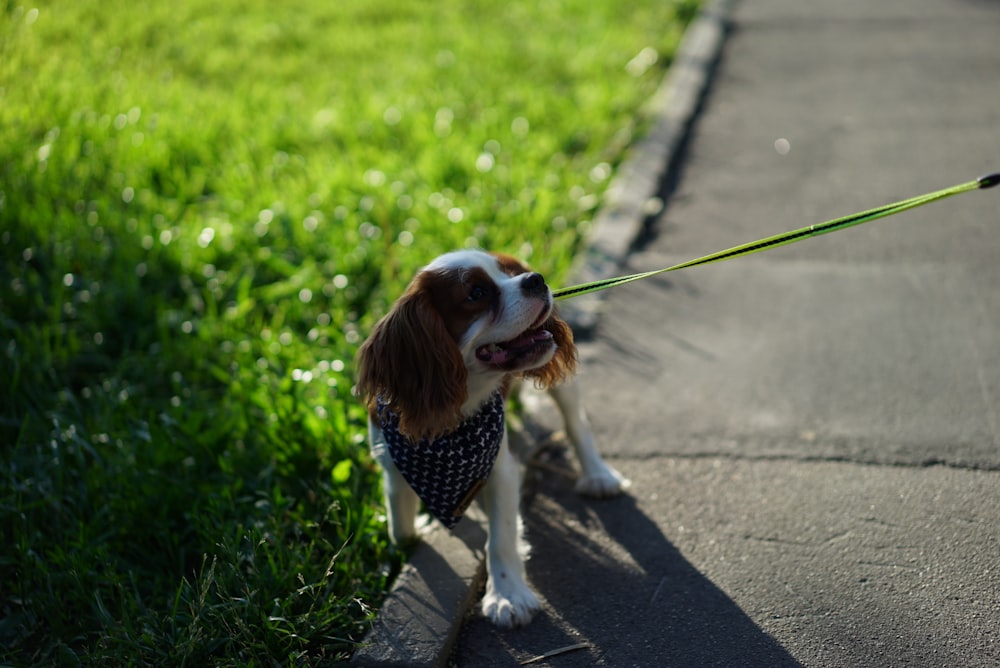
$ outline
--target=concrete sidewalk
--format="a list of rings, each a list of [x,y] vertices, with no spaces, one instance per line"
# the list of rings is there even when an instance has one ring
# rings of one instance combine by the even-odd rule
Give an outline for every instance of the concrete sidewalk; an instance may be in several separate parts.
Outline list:
[[[504,666],[580,642],[591,645],[532,665],[685,666],[1000,666],[1000,193],[987,190],[768,253],[672,274],[607,291],[593,342],[584,344],[582,381],[602,449],[633,482],[629,497],[601,504],[577,499],[558,475],[539,482],[526,509],[527,533],[534,549],[528,576],[547,602],[543,614],[524,630],[498,633],[480,618],[467,621],[452,659],[458,666]],[[627,272],[658,268],[719,249],[968,180],[1000,168],[1000,3],[932,0],[820,3],[756,0],[736,4],[722,59],[650,243],[629,258]]]
[[[666,275],[604,292],[592,339],[581,344],[583,390],[603,452],[633,483],[628,496],[601,503],[574,496],[570,479],[531,470],[524,518],[533,551],[527,574],[546,605],[526,629],[500,632],[473,613],[465,620],[448,663],[459,666],[509,666],[554,652],[535,666],[1000,666],[1000,191],[974,192],[876,223],[750,257]],[[836,3],[757,0],[723,4],[731,30],[686,150],[665,175],[665,207],[617,274],[658,268],[730,246],[969,180],[1000,167],[1000,3],[977,0],[847,0]],[[622,233],[607,227],[596,235],[598,274],[612,263],[602,245]],[[468,557],[479,550],[473,539],[449,536]],[[642,183],[630,198],[650,197]],[[437,598],[423,608],[450,609]],[[551,417],[544,408],[534,413],[543,424]]]

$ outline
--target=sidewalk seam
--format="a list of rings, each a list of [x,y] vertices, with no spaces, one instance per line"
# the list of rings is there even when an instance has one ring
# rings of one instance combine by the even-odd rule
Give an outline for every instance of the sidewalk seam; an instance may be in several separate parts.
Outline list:
[[[818,463],[852,464],[861,467],[907,469],[943,468],[959,471],[972,471],[992,473],[1000,472],[1000,467],[988,465],[968,464],[960,464],[937,458],[929,458],[918,462],[868,459],[861,459],[847,455],[827,455],[803,456],[779,453],[771,454],[745,455],[733,452],[715,451],[699,451],[695,452],[649,452],[624,455],[620,453],[603,455],[608,462],[617,461],[642,462],[658,459],[699,460],[717,459],[728,461]]]

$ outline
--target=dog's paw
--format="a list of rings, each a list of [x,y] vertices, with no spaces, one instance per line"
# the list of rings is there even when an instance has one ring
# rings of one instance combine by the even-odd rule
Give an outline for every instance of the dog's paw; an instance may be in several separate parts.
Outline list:
[[[611,467],[606,466],[601,470],[582,475],[577,481],[575,487],[576,492],[584,496],[596,498],[608,498],[618,495],[632,483]]]
[[[482,614],[495,625],[507,629],[527,625],[539,610],[541,606],[537,597],[526,584],[522,583],[515,586],[507,587],[505,592],[501,592],[494,586],[491,579],[487,586],[487,590],[482,602]]]

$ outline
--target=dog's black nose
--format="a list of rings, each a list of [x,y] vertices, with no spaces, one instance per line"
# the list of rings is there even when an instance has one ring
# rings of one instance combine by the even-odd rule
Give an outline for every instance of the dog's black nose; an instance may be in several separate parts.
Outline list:
[[[547,287],[544,279],[542,275],[536,272],[532,272],[525,275],[522,279],[521,288],[524,293],[529,296],[537,296],[547,294]]]

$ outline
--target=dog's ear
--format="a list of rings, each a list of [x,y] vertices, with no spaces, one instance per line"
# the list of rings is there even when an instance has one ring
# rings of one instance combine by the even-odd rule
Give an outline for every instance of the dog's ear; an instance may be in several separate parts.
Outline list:
[[[461,420],[460,409],[466,398],[467,371],[460,352],[426,293],[418,289],[411,289],[395,304],[393,308],[375,327],[372,333],[359,350],[357,388],[370,413],[375,416],[377,398],[392,409],[400,418],[399,428],[402,433],[414,439],[436,436],[455,427]]]
[[[575,372],[577,363],[577,356],[571,327],[554,312],[542,327],[552,333],[557,347],[553,358],[545,365],[525,372],[525,376],[533,379],[537,387],[544,389],[557,385]]]

